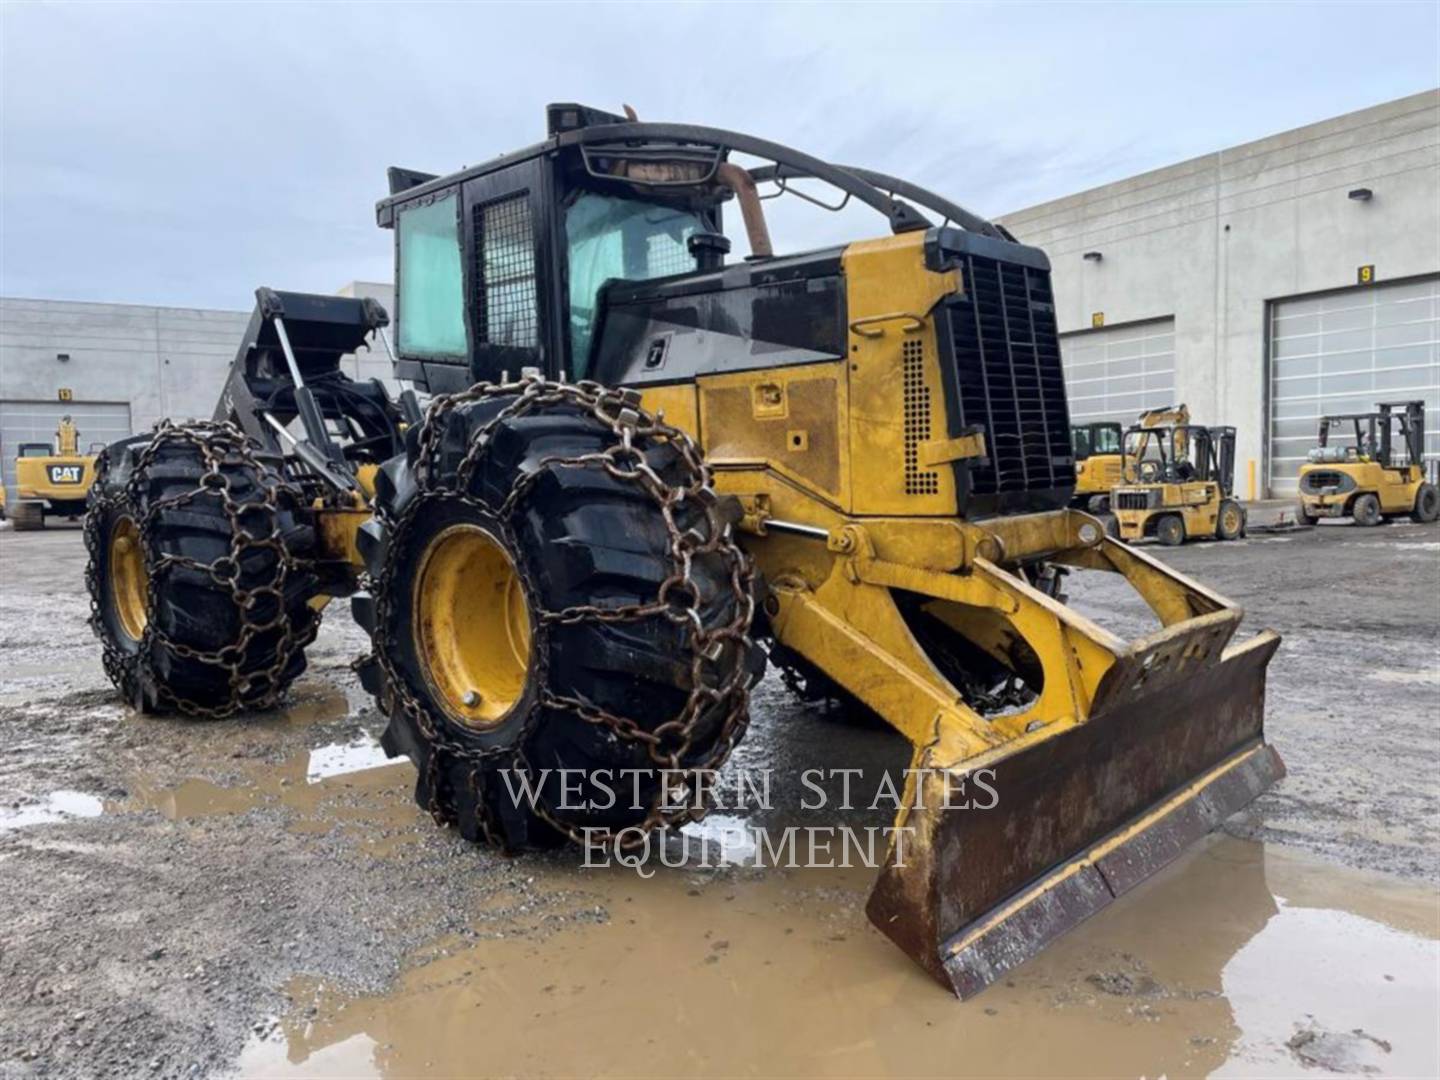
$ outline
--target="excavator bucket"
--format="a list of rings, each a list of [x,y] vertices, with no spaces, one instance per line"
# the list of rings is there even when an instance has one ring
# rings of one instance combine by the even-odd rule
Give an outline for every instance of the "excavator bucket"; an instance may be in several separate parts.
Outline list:
[[[868,914],[877,927],[962,999],[971,996],[1172,861],[1185,848],[1285,775],[1279,755],[1262,740],[1265,672],[1280,639],[1268,630],[1239,645],[1230,645],[1241,612],[1228,606],[1175,623],[1122,649],[1100,679],[1083,720],[1039,726],[979,755],[946,761],[944,732],[918,751],[897,838],[868,903]],[[1149,570],[1128,556],[1129,569]]]

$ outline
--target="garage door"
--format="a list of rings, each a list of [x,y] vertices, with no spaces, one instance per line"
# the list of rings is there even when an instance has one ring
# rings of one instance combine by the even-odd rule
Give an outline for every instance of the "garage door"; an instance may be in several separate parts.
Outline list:
[[[70,415],[79,432],[80,448],[83,453],[93,443],[108,444],[131,434],[129,404],[123,403],[0,401],[0,453],[3,457],[4,482],[10,495],[14,495],[15,475],[15,458],[20,444],[30,442],[55,444],[57,427],[63,415]]]
[[[1062,335],[1061,343],[1071,421],[1076,424],[1111,419],[1128,427],[1146,409],[1171,405],[1175,403],[1174,322],[1171,318],[1141,323]]]
[[[1440,308],[1440,277],[1418,281],[1356,288],[1330,294],[1271,303],[1270,347],[1271,367],[1270,487],[1273,495],[1294,493],[1299,469],[1315,440],[1320,415],[1372,411],[1377,403],[1424,399],[1427,413],[1426,459],[1440,459]]]

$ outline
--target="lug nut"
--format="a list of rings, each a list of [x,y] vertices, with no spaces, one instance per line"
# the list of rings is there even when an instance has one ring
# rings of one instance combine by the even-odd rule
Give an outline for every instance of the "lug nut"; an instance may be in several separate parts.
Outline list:
[[[465,693],[462,698],[462,702],[464,706],[472,708],[480,704],[482,697],[476,690],[470,690]]]

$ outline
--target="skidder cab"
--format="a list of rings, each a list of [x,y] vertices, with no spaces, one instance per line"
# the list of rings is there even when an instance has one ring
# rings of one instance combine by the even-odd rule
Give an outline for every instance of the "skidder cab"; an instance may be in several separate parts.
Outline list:
[[[751,136],[701,127],[643,123],[575,105],[554,105],[543,143],[446,177],[395,169],[377,217],[396,237],[396,374],[432,396],[427,409],[343,376],[339,356],[383,335],[384,313],[355,301],[263,293],[214,424],[162,427],[110,451],[91,517],[92,593],[112,675],[138,703],[210,714],[271,704],[299,670],[324,597],[347,594],[374,647],[358,670],[389,719],[383,745],[417,764],[416,800],[469,837],[516,848],[675,826],[697,815],[682,794],[723,761],[746,730],[749,689],[769,659],[804,696],[857,698],[913,743],[915,768],[897,822],[911,837],[902,860],[892,851],[868,907],[874,923],[946,985],[968,996],[1134,885],[1283,773],[1262,735],[1264,671],[1279,639],[1268,631],[1235,645],[1240,609],[1161,564],[1106,538],[1098,521],[1068,508],[1076,478],[1046,255],[944,198],[893,177],[828,163]],[[833,208],[851,202],[876,210],[881,236],[818,250],[776,253],[764,201],[788,194]],[[1066,606],[1062,583],[1069,572],[1119,573],[1144,596],[1161,626],[1127,643]],[[558,772],[639,771],[638,797],[608,801],[584,782],[565,798]],[[982,812],[945,797],[982,769],[997,803]],[[750,257],[733,260],[723,212],[737,205]],[[517,772],[539,796],[513,799]],[[119,535],[141,562],[113,556]]]

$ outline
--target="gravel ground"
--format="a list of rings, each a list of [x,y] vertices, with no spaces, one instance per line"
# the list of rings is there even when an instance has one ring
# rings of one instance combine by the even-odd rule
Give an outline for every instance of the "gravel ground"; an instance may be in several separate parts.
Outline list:
[[[323,775],[322,763],[356,755],[364,764],[383,723],[347,667],[365,644],[340,604],[329,614],[289,709],[279,714],[203,724],[129,715],[106,683],[88,626],[80,532],[59,527],[42,533],[0,532],[0,884],[8,903],[0,959],[0,1076],[209,1075],[231,1068],[246,1041],[289,1007],[283,988],[300,973],[371,991],[387,987],[418,948],[448,936],[472,937],[488,918],[537,933],[610,916],[580,890],[565,889],[568,854],[507,860],[465,844],[411,805],[409,765]],[[1247,607],[1247,628],[1274,627],[1285,639],[1270,671],[1267,731],[1291,769],[1286,781],[1228,824],[1233,833],[1308,850],[1342,864],[1440,884],[1440,724],[1436,724],[1440,684],[1440,528],[1397,524],[1372,530],[1327,525],[1313,531],[1162,551],[1162,558]],[[798,710],[772,677],[761,686],[742,762],[776,768],[903,765],[906,748],[887,732],[823,722]],[[1148,626],[1143,610],[1109,584],[1075,595],[1077,605],[1126,635]]]

